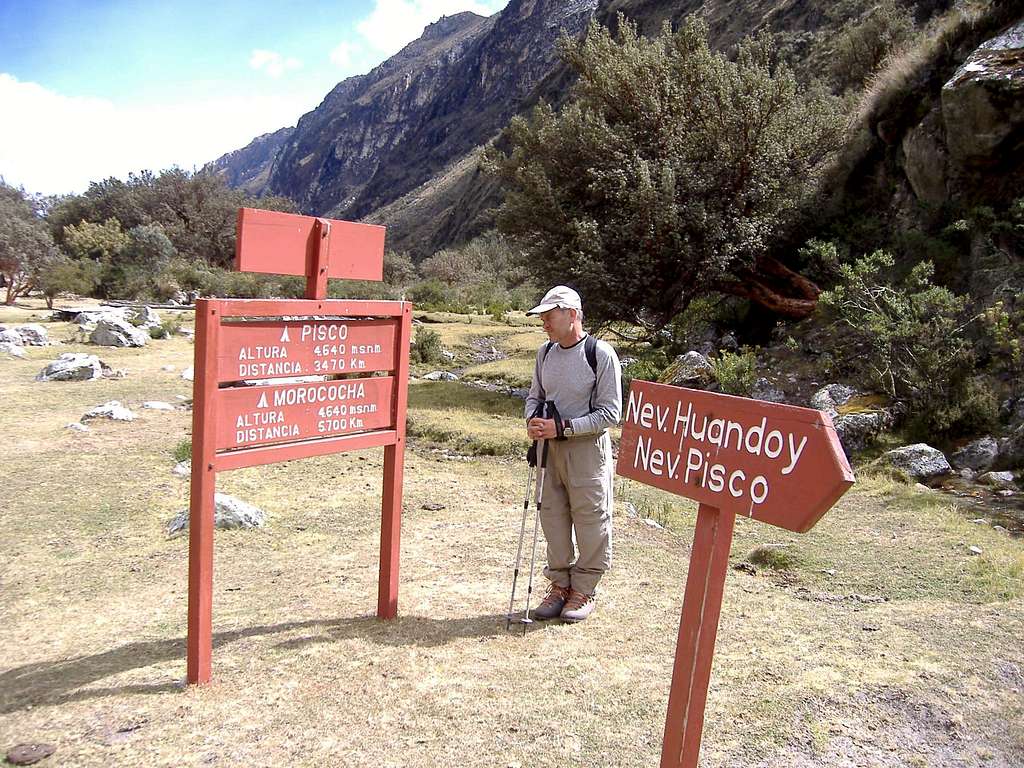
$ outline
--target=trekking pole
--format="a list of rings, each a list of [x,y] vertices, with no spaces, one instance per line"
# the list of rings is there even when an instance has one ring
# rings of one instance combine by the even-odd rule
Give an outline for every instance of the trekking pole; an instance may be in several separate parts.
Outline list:
[[[538,448],[537,441],[533,441],[527,453],[528,473],[520,530],[514,566],[513,580],[506,625],[506,630],[510,629],[513,618],[519,572],[522,561],[522,556],[526,522],[530,503],[530,493],[534,480],[534,474],[537,464]],[[544,404],[540,403],[530,418],[542,417],[544,413]],[[523,618],[529,621],[528,606]],[[521,623],[523,619],[516,619],[517,623]]]
[[[507,616],[506,630],[509,630],[512,620],[515,601],[517,583],[522,556],[523,544],[525,536],[525,529],[529,506],[531,486],[533,482],[534,472],[534,465],[530,464],[528,474],[517,549],[515,558],[513,580],[510,601]]]
[[[540,525],[539,521],[543,494],[543,490],[549,446],[547,438],[539,441],[537,456],[537,475],[535,491],[535,513],[531,556],[524,618],[522,622],[524,635],[528,624],[532,623],[529,613],[532,594],[537,542]],[[553,401],[545,401],[544,405],[545,413],[545,418],[554,418],[558,424],[558,413]]]

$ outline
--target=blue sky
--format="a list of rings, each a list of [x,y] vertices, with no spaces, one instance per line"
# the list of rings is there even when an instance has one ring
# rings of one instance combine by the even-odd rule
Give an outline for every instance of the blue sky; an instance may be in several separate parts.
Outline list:
[[[0,112],[0,174],[7,182],[46,194],[83,191],[91,181],[145,169],[158,170],[175,164],[190,169],[248,143],[255,136],[294,123],[304,113],[314,108],[335,84],[346,77],[365,72],[420,35],[424,26],[443,15],[470,9],[485,16],[500,10],[508,0],[336,0],[332,2],[200,2],[152,3],[117,1],[0,0]]]

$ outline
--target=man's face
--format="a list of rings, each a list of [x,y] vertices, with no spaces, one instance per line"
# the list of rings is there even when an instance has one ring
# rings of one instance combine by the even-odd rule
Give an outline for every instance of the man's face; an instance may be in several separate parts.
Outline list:
[[[563,338],[568,335],[571,330],[575,314],[574,310],[560,308],[556,308],[540,314],[543,324],[543,328],[551,340],[557,340]]]

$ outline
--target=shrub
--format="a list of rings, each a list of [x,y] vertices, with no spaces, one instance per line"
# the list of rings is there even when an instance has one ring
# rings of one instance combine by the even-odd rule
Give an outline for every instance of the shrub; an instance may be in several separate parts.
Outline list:
[[[972,380],[975,367],[974,343],[967,331],[978,318],[969,316],[966,299],[931,283],[932,263],[920,262],[902,279],[887,278],[894,266],[892,255],[879,251],[840,268],[841,283],[821,296],[821,306],[832,316],[833,324],[846,330],[832,338],[845,340],[833,346],[829,353],[849,370],[859,372],[861,383],[911,405],[910,429],[915,436],[953,435],[986,418],[987,400]]]
[[[745,348],[738,353],[723,352],[718,359],[711,360],[717,380],[722,391],[728,394],[746,397],[751,395],[757,376],[757,362],[755,350],[749,348]]]
[[[424,363],[432,363],[441,359],[442,355],[441,339],[439,334],[435,331],[421,325],[416,327],[415,338],[415,343],[412,356],[414,361]]]
[[[176,462],[185,462],[191,460],[192,452],[192,443],[191,439],[184,439],[175,446],[172,452],[173,457]]]

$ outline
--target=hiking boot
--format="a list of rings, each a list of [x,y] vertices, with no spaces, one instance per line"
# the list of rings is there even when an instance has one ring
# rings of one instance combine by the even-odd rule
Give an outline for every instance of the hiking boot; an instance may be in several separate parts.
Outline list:
[[[539,606],[532,611],[533,619],[546,620],[559,617],[565,605],[570,593],[570,589],[552,582],[549,586],[546,594]]]
[[[568,622],[579,622],[585,620],[593,611],[596,604],[594,596],[571,589],[569,596],[564,606],[560,615],[562,620]]]

